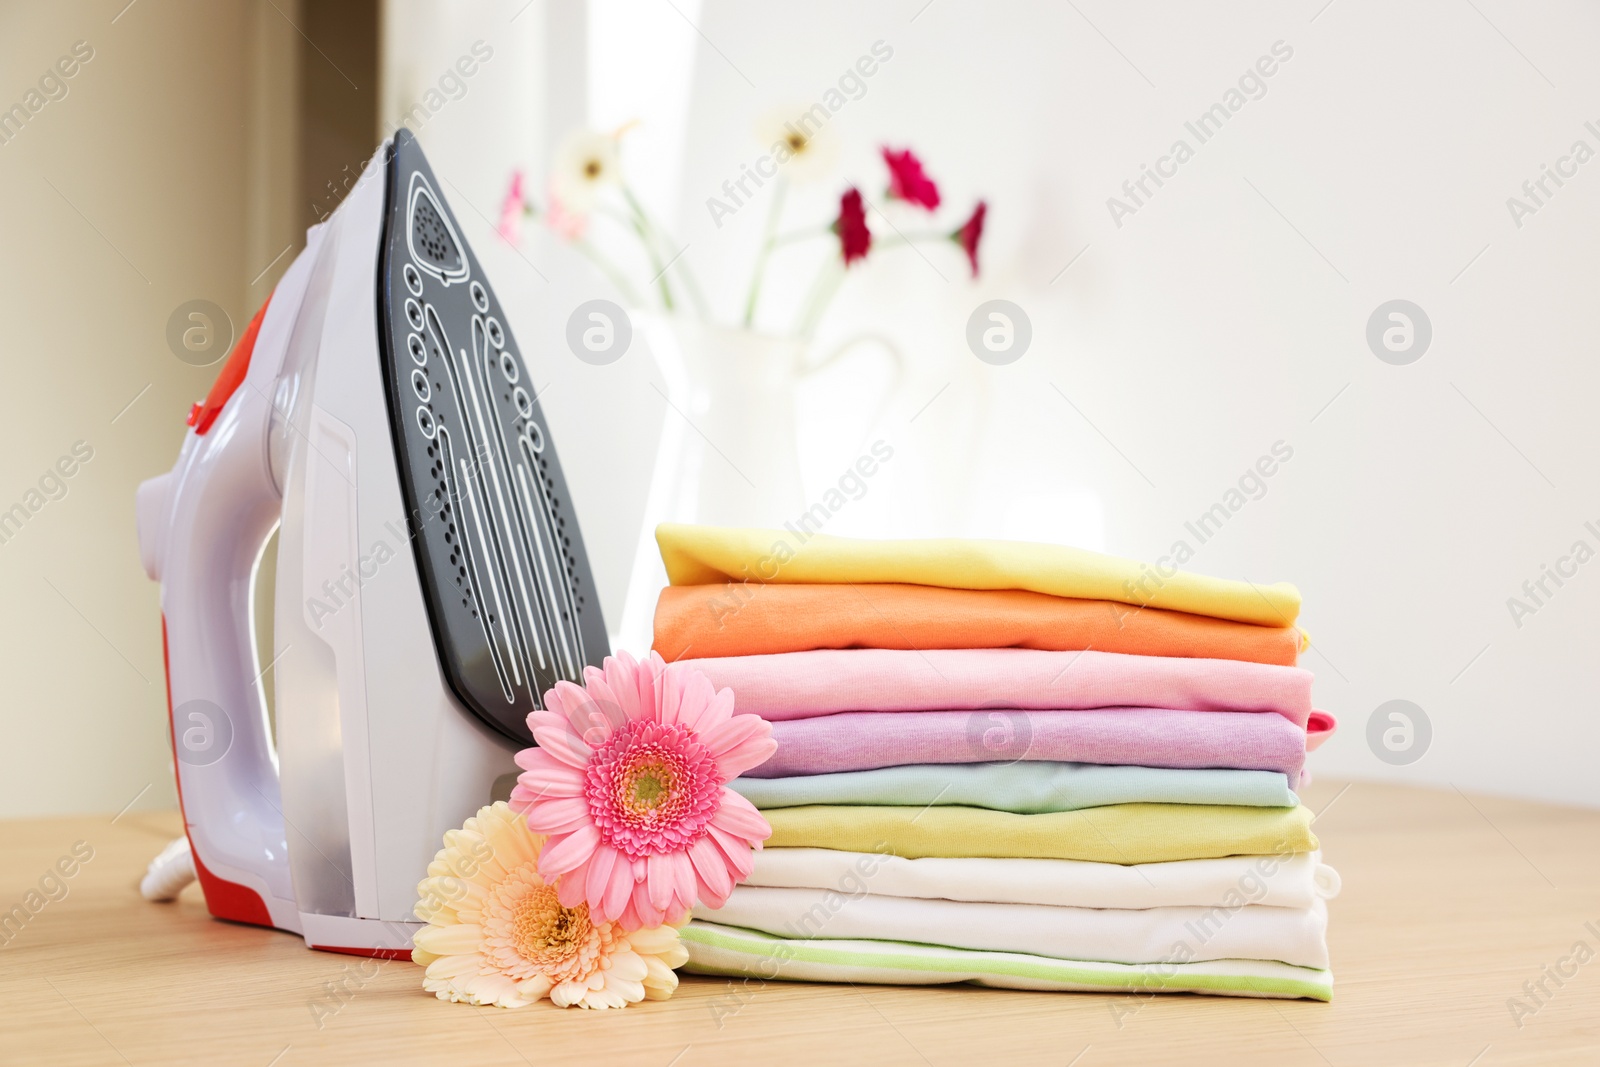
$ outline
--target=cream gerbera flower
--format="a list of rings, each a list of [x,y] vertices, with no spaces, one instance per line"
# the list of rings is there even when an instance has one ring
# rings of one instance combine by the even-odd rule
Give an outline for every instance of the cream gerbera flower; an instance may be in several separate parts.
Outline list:
[[[580,129],[566,137],[556,150],[551,175],[551,188],[566,211],[581,215],[590,212],[603,186],[621,183],[621,170],[619,144],[621,130],[611,134]]]
[[[593,921],[585,904],[569,908],[558,903],[555,886],[540,878],[536,864],[545,839],[528,830],[525,818],[501,802],[482,809],[459,830],[450,831],[418,889],[417,916],[429,924],[415,934],[412,959],[427,968],[423,986],[443,1000],[517,1008],[547,997],[556,1005],[592,1008],[622,1007],[645,999],[667,999],[678,985],[673,969],[688,960],[676,927],[662,926],[625,932],[617,923]]]
[[[794,182],[808,182],[827,176],[837,157],[837,138],[826,127],[830,113],[820,104],[793,103],[771,109],[758,119],[755,129],[757,138],[779,165],[779,173]]]

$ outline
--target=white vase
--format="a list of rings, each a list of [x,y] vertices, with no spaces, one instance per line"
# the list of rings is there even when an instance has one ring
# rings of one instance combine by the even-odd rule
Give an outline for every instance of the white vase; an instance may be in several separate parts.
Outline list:
[[[666,522],[735,526],[778,527],[804,513],[807,505],[797,444],[795,398],[799,382],[863,345],[876,346],[891,358],[895,372],[876,411],[880,417],[905,378],[906,365],[898,349],[886,338],[872,334],[856,335],[818,354],[804,340],[712,325],[683,317],[642,315],[635,320],[664,377],[664,419],[619,638],[621,645],[637,652],[648,647],[655,600],[666,579],[654,538],[655,525]]]

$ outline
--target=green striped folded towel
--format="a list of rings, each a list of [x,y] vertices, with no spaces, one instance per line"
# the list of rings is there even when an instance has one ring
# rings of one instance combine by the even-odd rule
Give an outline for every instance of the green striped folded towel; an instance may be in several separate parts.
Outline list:
[[[687,972],[757,979],[879,984],[924,985],[968,982],[987,987],[1043,991],[1123,992],[1137,997],[1160,992],[1185,992],[1261,998],[1331,1000],[1332,972],[1269,961],[1233,959],[1195,963],[1174,961],[1135,965],[1049,958],[1016,953],[967,950],[932,945],[872,940],[801,940],[780,938],[741,928],[694,920],[681,931],[689,956]]]

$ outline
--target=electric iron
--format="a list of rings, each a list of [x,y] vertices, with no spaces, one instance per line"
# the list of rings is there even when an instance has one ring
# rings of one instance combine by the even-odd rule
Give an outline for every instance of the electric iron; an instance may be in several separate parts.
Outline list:
[[[389,957],[409,955],[416,889],[446,832],[489,801],[486,782],[508,792],[515,750],[532,744],[525,719],[557,679],[577,680],[609,652],[607,634],[570,498],[531,378],[497,301],[411,132],[403,129],[381,147],[336,213],[308,232],[307,245],[244,333],[205,400],[194,407],[175,468],[139,487],[137,510],[142,563],[161,589],[169,704],[179,792],[192,866],[213,916],[299,933],[310,947]],[[259,665],[251,629],[255,567],[274,526],[279,529],[273,661]],[[189,877],[181,841],[151,869],[145,895],[171,898]],[[275,733],[270,726],[260,679],[275,670]]]

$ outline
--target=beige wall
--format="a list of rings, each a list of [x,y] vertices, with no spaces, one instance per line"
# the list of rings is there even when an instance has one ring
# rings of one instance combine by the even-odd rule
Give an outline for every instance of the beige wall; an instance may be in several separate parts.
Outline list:
[[[175,306],[198,297],[222,306],[239,329],[292,255],[268,265],[298,235],[284,163],[294,157],[293,118],[282,105],[294,99],[292,29],[268,3],[148,0],[119,13],[126,0],[98,3],[6,5],[0,15],[0,108],[18,102],[59,57],[92,48],[93,55],[0,151],[0,306],[7,329],[3,358],[9,395],[0,456],[0,510],[42,499],[28,494],[77,441],[93,454],[0,550],[0,676],[6,682],[0,708],[5,773],[0,776],[0,818],[46,813],[173,805],[157,592],[140,567],[134,527],[134,490],[141,480],[170,467],[182,439],[186,409],[207,390],[218,368],[188,366],[167,349],[166,322]]]
[[[14,135],[0,144],[0,310],[9,329],[1,358],[11,393],[0,453],[0,511],[36,504],[19,531],[0,539],[0,751],[0,818],[175,806],[161,652],[159,595],[140,566],[134,520],[134,492],[141,481],[170,468],[182,440],[188,408],[208,390],[220,365],[194,367],[176,358],[166,343],[167,319],[184,302],[201,298],[223,307],[238,334],[303,245],[303,228],[331,211],[378,141],[475,39],[492,40],[496,59],[418,133],[473,205],[472,220],[492,212],[510,166],[537,158],[548,135],[536,110],[545,6],[490,0],[451,5],[360,0],[87,0],[78,4],[0,4],[0,110],[31,102],[26,94],[76,44],[89,57]],[[525,263],[501,251],[508,298],[518,297]],[[70,461],[71,478],[39,484],[77,442],[88,462]],[[258,604],[259,649],[270,645],[271,604]],[[271,549],[261,569],[270,589]],[[380,94],[393,105],[380,123]],[[475,225],[475,245],[492,243]]]

